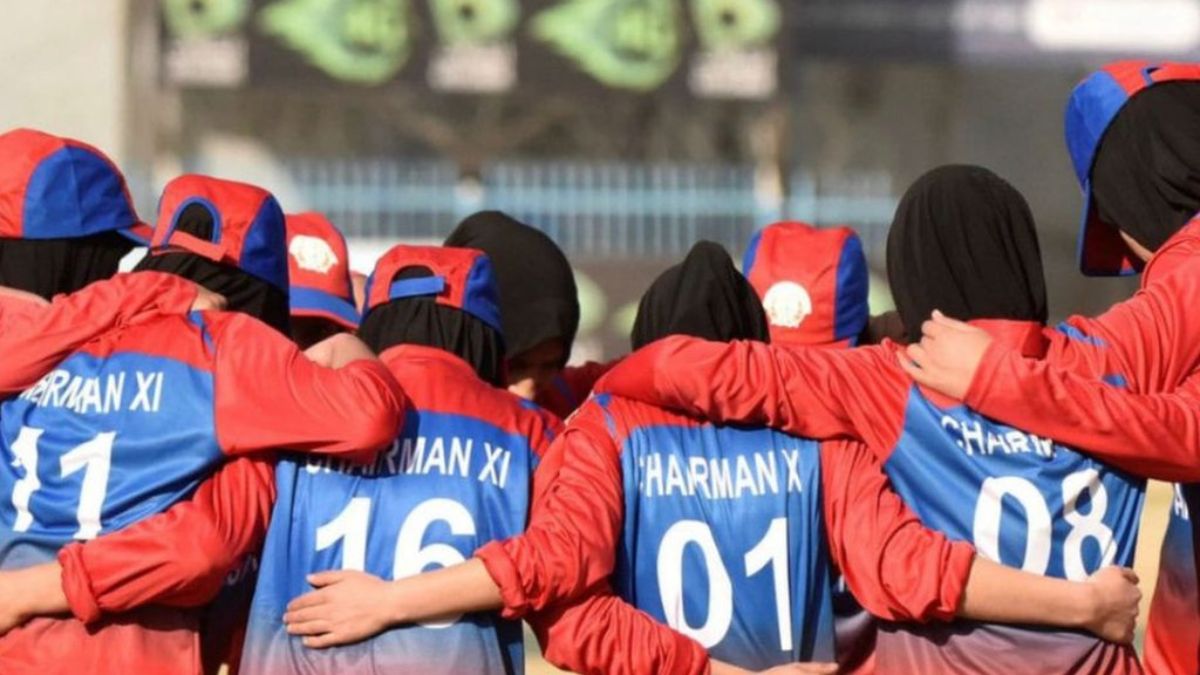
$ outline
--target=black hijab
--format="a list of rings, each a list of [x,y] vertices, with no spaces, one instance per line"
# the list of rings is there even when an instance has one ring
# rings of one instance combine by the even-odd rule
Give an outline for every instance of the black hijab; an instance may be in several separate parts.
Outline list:
[[[1200,82],[1169,82],[1156,85],[1138,94],[1127,103],[1104,134],[1091,171],[1091,184],[1099,220],[1119,228],[1150,251],[1155,251],[1200,211]]]
[[[765,342],[770,341],[767,320],[760,300],[751,285],[735,267],[729,255],[720,245],[702,240],[694,246],[682,262],[666,270],[652,284],[641,299],[631,336],[632,349],[636,350],[649,343],[670,335],[681,334],[716,341],[751,339]]]
[[[29,239],[0,239],[0,285],[33,293],[49,300],[56,294],[75,292],[95,281],[110,278],[118,272],[119,261],[135,247],[132,241],[115,232],[108,232],[79,238],[37,240]]]
[[[970,166],[947,166],[934,169],[917,180],[902,198],[892,224],[887,243],[888,276],[896,305],[911,343],[921,340],[921,325],[936,308],[955,319],[1006,319],[1045,322],[1047,318],[1047,298],[1037,235],[1029,207],[1018,191],[1000,177],[985,168]]]
[[[148,255],[137,266],[136,270],[150,270],[172,273],[187,279],[225,297],[228,310],[241,312],[257,318],[285,335],[290,335],[289,301],[287,293],[263,280],[233,266],[219,263],[181,249],[170,249],[164,252]],[[176,226],[178,230],[210,242],[213,235],[212,216],[208,209],[198,204],[191,204],[181,213]]]
[[[363,319],[358,332],[361,338],[377,355],[397,344],[411,344],[429,346],[454,354],[467,362],[481,379],[495,386],[504,387],[504,342],[500,334],[486,323],[465,311],[452,307],[437,304],[435,298],[427,296],[398,299],[371,309]],[[432,276],[432,270],[423,266],[412,266],[401,270],[391,281]]]
[[[499,211],[483,211],[466,218],[446,239],[445,246],[480,249],[491,259],[497,281],[501,313],[508,358],[521,354],[549,339],[562,338],[565,347],[562,365],[567,362],[580,320],[580,310],[576,285],[569,262],[559,247],[543,232],[522,223]]]

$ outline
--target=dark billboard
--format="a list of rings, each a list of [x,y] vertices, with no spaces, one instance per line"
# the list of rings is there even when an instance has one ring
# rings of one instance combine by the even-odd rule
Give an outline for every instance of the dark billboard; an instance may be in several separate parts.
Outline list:
[[[703,98],[759,100],[772,98],[779,90],[783,31],[792,3],[781,0],[210,0],[206,2],[162,0],[164,79],[173,85],[219,87],[308,85],[365,88],[416,86],[443,93],[501,93],[523,88],[558,90],[577,87],[638,93],[673,92]]]

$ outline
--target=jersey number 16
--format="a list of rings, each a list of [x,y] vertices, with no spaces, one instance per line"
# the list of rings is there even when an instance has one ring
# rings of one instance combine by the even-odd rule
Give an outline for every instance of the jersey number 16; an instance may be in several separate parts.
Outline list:
[[[473,515],[460,503],[446,498],[433,498],[420,503],[408,515],[398,533],[393,560],[392,579],[399,579],[419,574],[431,565],[448,566],[463,562],[466,558],[454,547],[441,542],[421,547],[426,531],[433,522],[443,521],[448,524],[451,534],[458,536],[472,536],[477,533]],[[317,529],[315,544],[317,551],[323,551],[342,541],[342,570],[365,571],[368,526],[371,508],[371,498],[356,497],[332,520]],[[443,628],[451,625],[461,617],[454,617],[443,623],[421,624],[431,628]]]

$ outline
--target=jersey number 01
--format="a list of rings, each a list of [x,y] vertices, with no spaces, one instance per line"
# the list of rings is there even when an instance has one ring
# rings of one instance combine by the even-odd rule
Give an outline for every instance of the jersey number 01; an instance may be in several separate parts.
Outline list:
[[[657,576],[665,618],[672,628],[709,648],[720,643],[729,631],[733,617],[733,585],[709,526],[699,520],[682,520],[672,525],[662,537],[657,556]],[[769,564],[772,568],[776,613],[781,651],[791,651],[793,645],[788,562],[787,518],[774,518],[760,542],[744,555],[745,575],[752,578]],[[694,626],[687,621],[684,611],[682,568],[684,549],[689,545],[697,545],[702,553],[709,581],[707,617],[702,625]]]

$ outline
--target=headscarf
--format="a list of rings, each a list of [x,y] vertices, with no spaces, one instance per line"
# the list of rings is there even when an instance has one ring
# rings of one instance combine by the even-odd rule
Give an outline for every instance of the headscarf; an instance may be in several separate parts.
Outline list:
[[[287,294],[282,290],[248,273],[229,265],[218,263],[187,251],[169,250],[149,255],[138,264],[137,269],[169,272],[190,280],[226,298],[228,310],[242,312],[260,320],[284,334],[289,335],[289,304]],[[210,211],[199,204],[192,204],[184,209],[178,218],[176,229],[207,241],[212,239],[214,225]]]
[[[411,344],[429,346],[454,354],[467,362],[482,380],[499,387],[504,387],[504,341],[499,333],[481,320],[463,310],[439,304],[430,295],[393,300],[369,310],[360,325],[359,335],[374,352],[380,353],[397,344]],[[433,276],[432,270],[423,266],[413,266],[401,270],[392,281]]]
[[[30,292],[49,300],[56,294],[75,292],[95,281],[109,278],[117,273],[120,260],[133,249],[133,242],[114,231],[79,238],[59,239],[0,239],[0,285]]]
[[[1101,141],[1091,173],[1092,190],[1099,219],[1120,229],[1150,251],[1155,251],[1200,211],[1200,82],[1166,82],[1142,91],[1128,102],[1114,120]]]
[[[955,319],[1006,319],[1045,322],[1047,318],[1046,291],[1037,236],[1030,208],[1017,190],[990,170],[974,166],[945,166],[930,171],[915,182],[901,200],[892,223],[887,246],[888,275],[895,302],[910,342],[921,340],[921,326],[936,308]]]
[[[735,267],[728,253],[718,244],[703,240],[694,246],[682,262],[666,270],[654,281],[641,299],[631,336],[633,350],[669,335],[679,334],[717,341],[748,339],[769,342],[768,324],[762,305],[752,286]]]
[[[498,211],[484,211],[466,218],[446,239],[445,246],[480,249],[492,260],[499,290],[500,306],[508,359],[521,354],[549,339],[562,338],[565,347],[562,365],[566,364],[580,322],[580,310],[576,285],[570,265],[562,251],[547,235]]]

